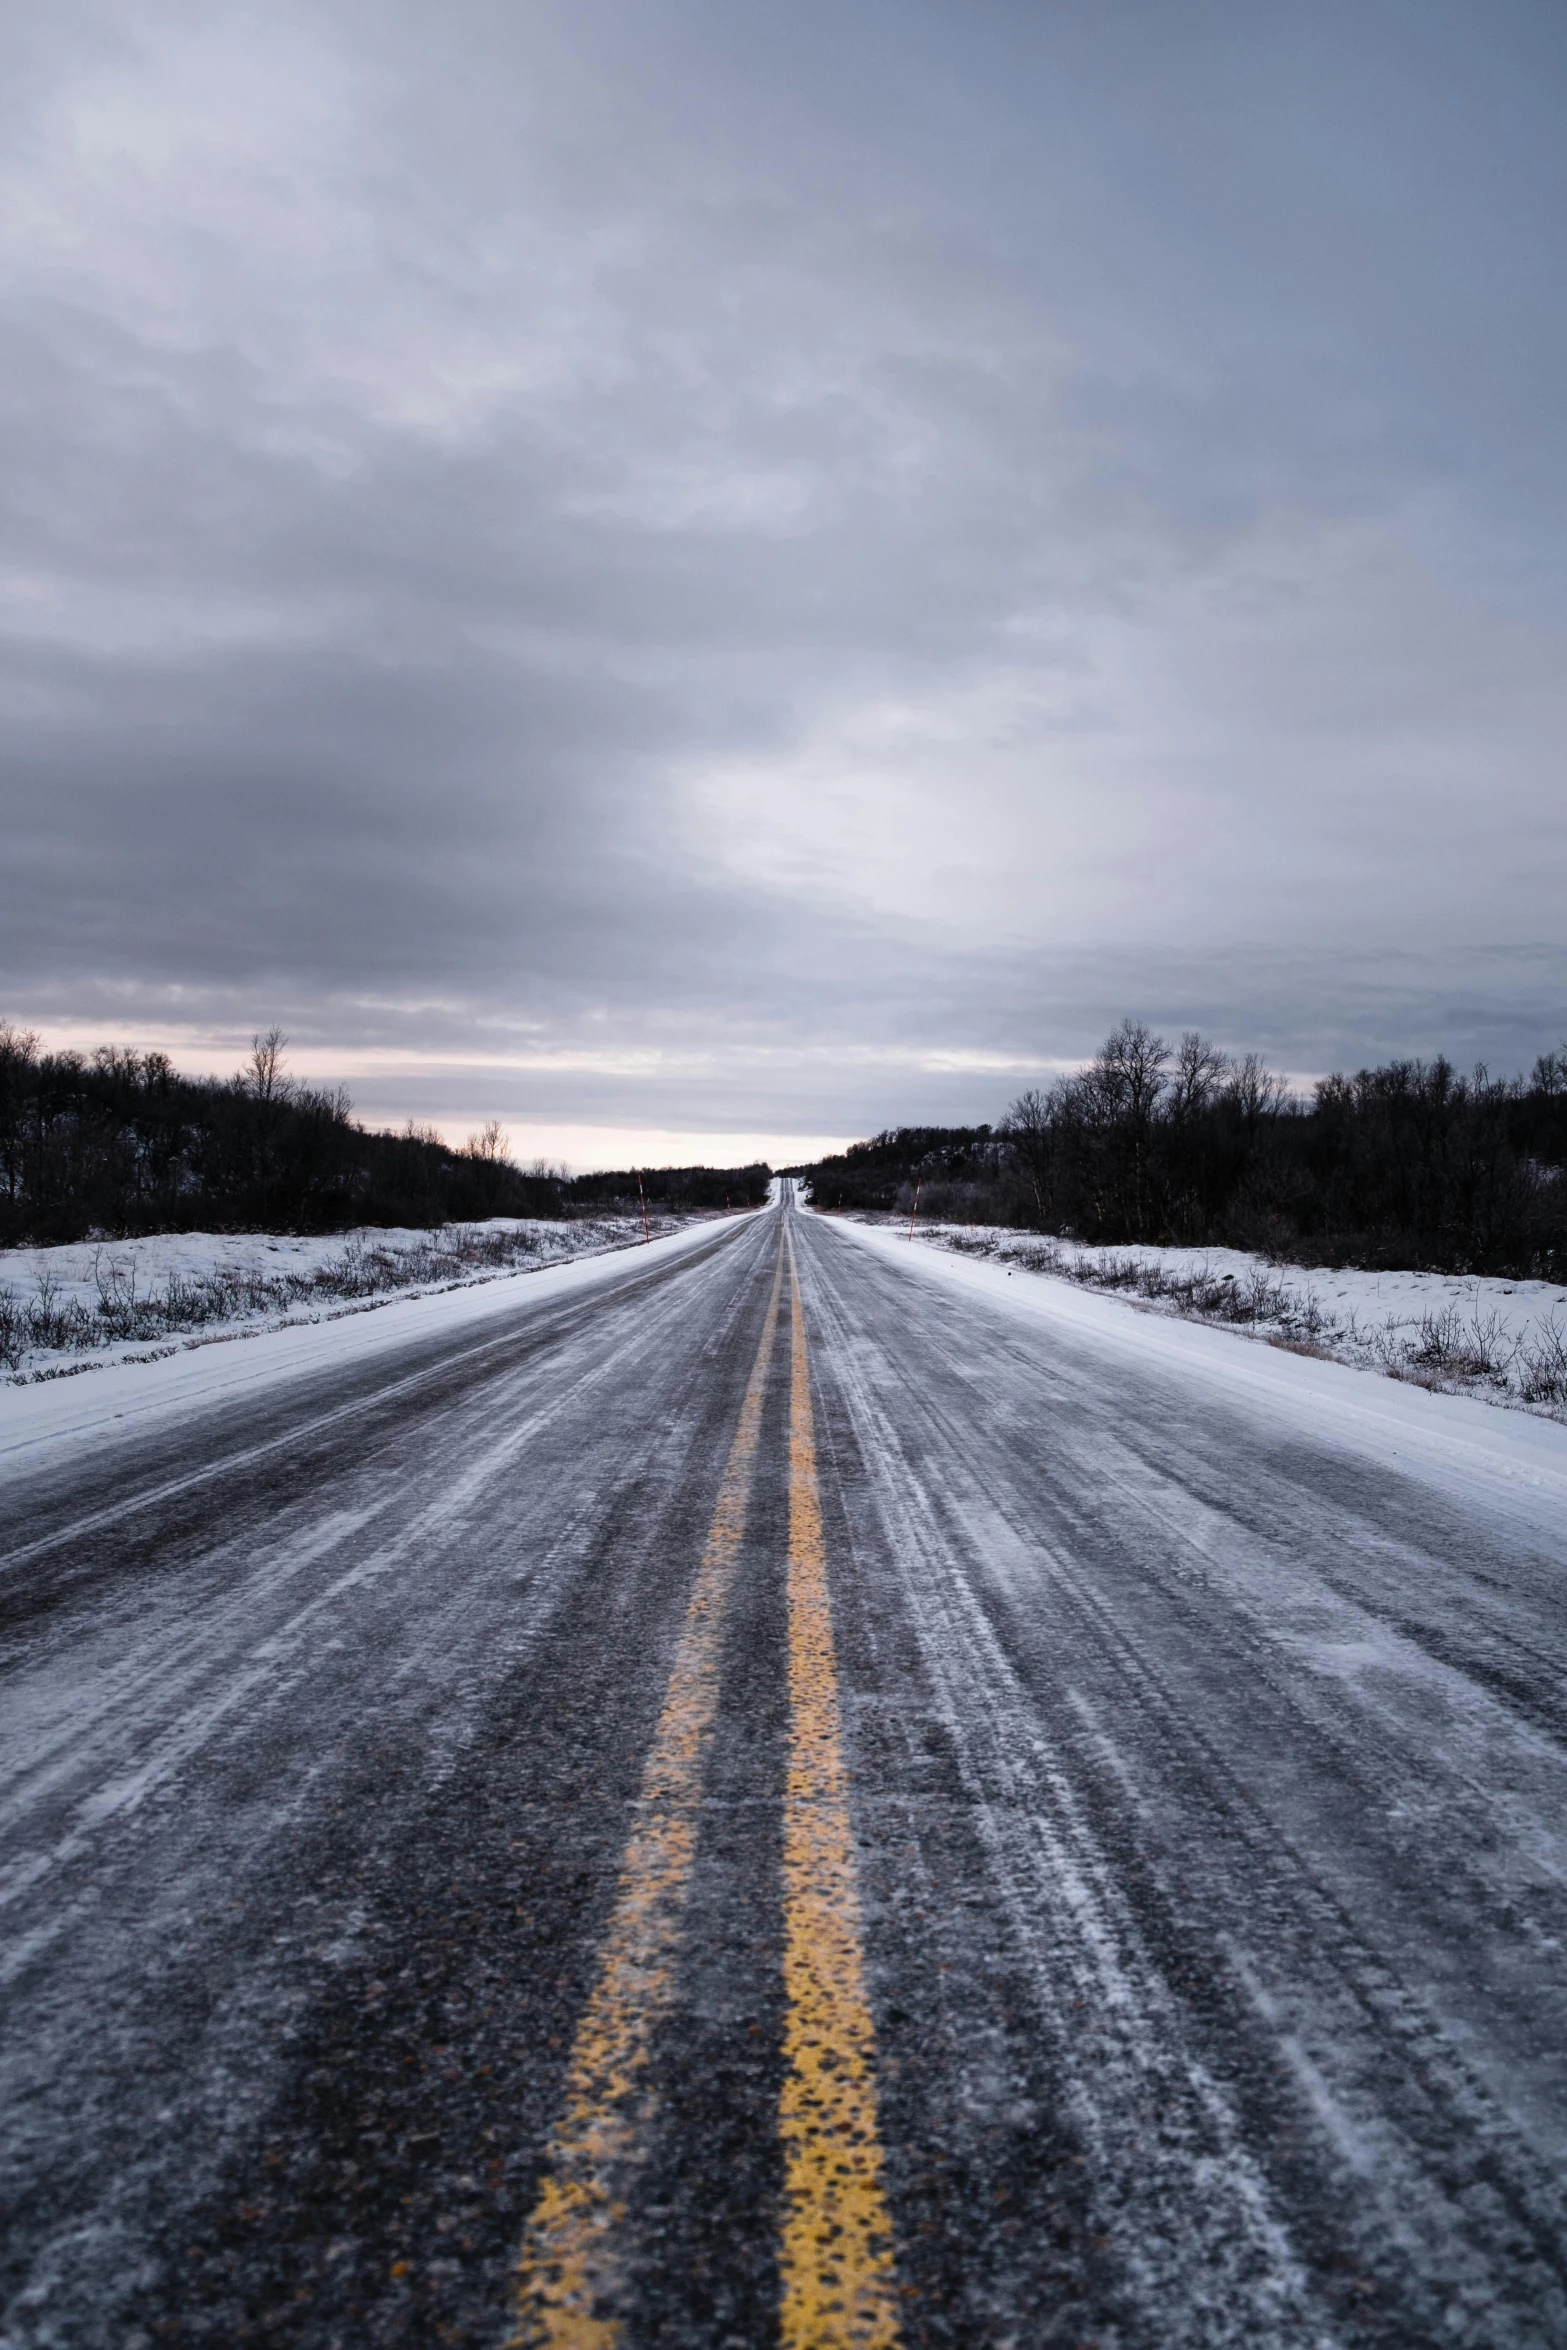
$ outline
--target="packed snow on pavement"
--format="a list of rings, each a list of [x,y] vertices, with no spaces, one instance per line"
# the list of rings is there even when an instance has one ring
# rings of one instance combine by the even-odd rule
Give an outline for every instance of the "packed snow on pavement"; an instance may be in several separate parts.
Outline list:
[[[1150,1310],[1218,1325],[1273,1343],[1444,1391],[1469,1394],[1567,1419],[1567,1288],[1555,1283],[1416,1272],[1282,1266],[1256,1254],[1221,1248],[1103,1247],[1006,1228],[933,1223],[915,1227],[915,1238],[940,1249],[1120,1295]]]
[[[179,1233],[0,1251],[0,1378],[24,1384],[118,1361],[149,1360],[178,1346],[360,1310],[386,1299],[481,1283],[639,1243],[644,1237],[641,1218],[608,1216],[569,1222],[499,1218],[434,1230],[376,1228],[324,1235]],[[688,1219],[653,1214],[652,1231],[670,1233]]]

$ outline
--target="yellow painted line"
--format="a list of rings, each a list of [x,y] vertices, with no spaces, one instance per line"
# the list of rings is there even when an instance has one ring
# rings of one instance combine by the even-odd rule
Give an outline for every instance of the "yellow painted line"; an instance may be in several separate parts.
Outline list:
[[[608,2350],[620,2340],[627,2283],[625,2191],[645,2143],[654,2103],[648,2068],[651,2033],[670,2002],[696,1836],[705,1755],[715,1718],[723,1620],[745,1524],[782,1282],[782,1242],[766,1316],[643,1780],[593,1989],[577,2031],[544,2179],[518,2257],[511,2350]]]
[[[803,1322],[791,1235],[791,1355],[789,1529],[789,1684],[791,1707],[783,1869],[784,1897],[785,2078],[779,2106],[785,2167],[785,2205],[780,2252],[780,2350],[888,2350],[899,2342],[890,2222],[884,2191],[877,2113],[874,2035],[864,1978],[855,1856],[851,1832]]]

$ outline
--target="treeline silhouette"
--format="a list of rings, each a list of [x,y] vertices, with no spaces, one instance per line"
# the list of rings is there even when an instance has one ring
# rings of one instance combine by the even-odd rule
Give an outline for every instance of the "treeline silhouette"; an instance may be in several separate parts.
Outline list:
[[[1020,1225],[1102,1244],[1232,1245],[1288,1261],[1567,1279],[1567,1048],[1542,1055],[1528,1079],[1459,1074],[1446,1059],[1410,1060],[1324,1079],[1303,1099],[1253,1053],[1234,1060],[1191,1032],[1173,1048],[1142,1023],[1124,1020],[1086,1070],[1020,1096],[997,1127],[891,1129],[807,1171],[816,1206],[910,1212],[919,1186],[919,1214],[947,1220]]]
[[[247,1067],[230,1079],[181,1076],[163,1054],[107,1045],[90,1054],[41,1052],[34,1036],[0,1021],[0,1246],[181,1230],[330,1232],[362,1225],[432,1228],[496,1216],[562,1218],[636,1204],[636,1173],[569,1179],[542,1169],[527,1173],[513,1164],[494,1121],[458,1151],[430,1130],[373,1131],[354,1121],[346,1093],[306,1085],[286,1075],[280,1031],[256,1037]],[[732,1172],[680,1168],[643,1175],[648,1203],[668,1208],[755,1204],[766,1197],[768,1169]]]
[[[716,1169],[703,1166],[640,1170],[641,1194],[638,1170],[592,1173],[564,1180],[559,1188],[568,1211],[635,1213],[643,1197],[647,1205],[677,1212],[750,1208],[765,1205],[773,1170],[761,1162],[738,1168]]]

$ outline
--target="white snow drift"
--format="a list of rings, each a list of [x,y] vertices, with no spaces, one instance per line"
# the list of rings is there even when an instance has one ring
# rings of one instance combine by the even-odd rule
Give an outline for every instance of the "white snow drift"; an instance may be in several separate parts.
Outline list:
[[[1207,1323],[1430,1388],[1473,1395],[1567,1419],[1567,1288],[1551,1283],[1430,1273],[1280,1266],[1256,1254],[1221,1248],[1099,1247],[1013,1229],[934,1223],[915,1227],[914,1239],[954,1253],[1124,1296],[1158,1312]]]
[[[211,1337],[316,1320],[400,1294],[416,1295],[484,1282],[642,1242],[641,1218],[602,1217],[568,1222],[498,1218],[431,1231],[374,1228],[323,1236],[191,1233],[0,1251],[0,1374],[25,1383],[120,1360],[139,1360]],[[686,1220],[661,1215],[652,1221],[660,1234],[675,1230]]]

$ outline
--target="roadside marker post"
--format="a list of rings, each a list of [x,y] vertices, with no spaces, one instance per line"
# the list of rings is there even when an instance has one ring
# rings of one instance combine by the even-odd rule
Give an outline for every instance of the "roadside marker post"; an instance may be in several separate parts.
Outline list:
[[[639,1169],[637,1176],[645,1243],[650,1242],[650,1232],[646,1200],[642,1177]]]
[[[920,1194],[922,1186],[922,1179],[917,1179],[908,1232],[907,1237],[912,1240],[914,1233]]]

